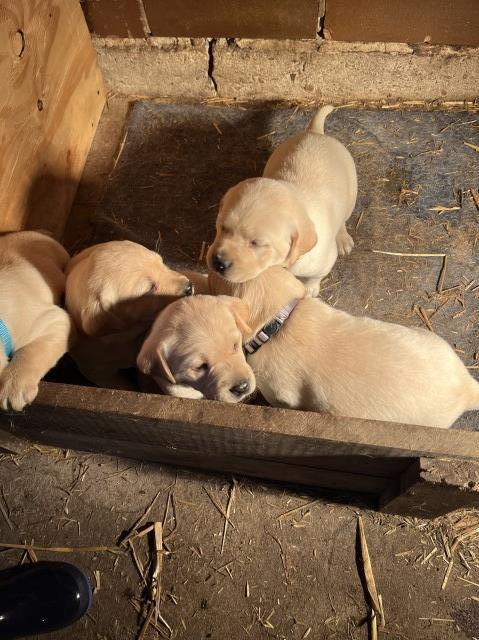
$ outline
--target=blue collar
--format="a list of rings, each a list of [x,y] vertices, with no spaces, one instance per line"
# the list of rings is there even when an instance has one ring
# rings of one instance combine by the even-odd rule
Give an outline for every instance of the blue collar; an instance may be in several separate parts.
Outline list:
[[[7,358],[10,359],[13,355],[14,352],[12,339],[9,331],[7,327],[0,318],[0,342],[2,345],[5,352]]]

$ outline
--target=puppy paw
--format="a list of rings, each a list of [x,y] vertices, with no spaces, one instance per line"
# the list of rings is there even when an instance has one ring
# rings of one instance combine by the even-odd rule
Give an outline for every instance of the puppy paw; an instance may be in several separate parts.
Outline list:
[[[189,386],[184,385],[180,384],[173,384],[165,383],[164,380],[156,377],[153,378],[165,394],[177,397],[189,399],[203,399],[203,394],[199,391]]]
[[[23,410],[25,406],[32,403],[38,393],[39,380],[35,377],[27,375],[23,375],[15,371],[11,371],[8,367],[0,377],[0,409],[7,410],[19,411]]]
[[[349,254],[352,250],[354,246],[354,240],[349,234],[344,225],[337,235],[336,240],[337,247],[339,255],[345,255]]]
[[[318,297],[320,292],[320,281],[315,281],[317,282],[312,282],[305,285],[306,293],[306,297]]]

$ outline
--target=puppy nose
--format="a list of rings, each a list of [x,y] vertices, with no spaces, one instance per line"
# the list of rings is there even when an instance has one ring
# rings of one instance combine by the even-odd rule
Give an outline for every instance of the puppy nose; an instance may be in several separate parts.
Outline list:
[[[213,257],[213,267],[216,271],[220,273],[224,273],[231,265],[231,261],[226,260],[222,258],[221,258],[219,254],[215,254]]]
[[[183,295],[185,296],[189,296],[193,294],[194,292],[194,287],[193,283],[189,281],[185,287],[183,291]]]
[[[249,383],[245,378],[244,380],[240,380],[237,384],[230,388],[230,392],[234,395],[239,397],[245,394],[249,391]]]

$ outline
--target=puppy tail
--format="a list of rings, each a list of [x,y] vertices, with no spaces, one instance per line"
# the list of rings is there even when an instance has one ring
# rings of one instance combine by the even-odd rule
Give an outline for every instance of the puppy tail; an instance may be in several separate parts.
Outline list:
[[[309,126],[309,131],[319,134],[324,134],[324,123],[326,118],[335,108],[331,105],[327,105],[320,108],[315,115],[312,120]]]

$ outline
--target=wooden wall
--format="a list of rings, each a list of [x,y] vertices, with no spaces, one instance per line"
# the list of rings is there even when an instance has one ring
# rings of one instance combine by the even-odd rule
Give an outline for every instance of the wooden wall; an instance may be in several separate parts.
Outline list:
[[[295,39],[311,39],[319,33],[335,40],[375,42],[395,42],[443,44],[479,46],[479,0],[228,0],[131,0],[80,0],[91,31],[100,36],[136,37],[155,36]]]
[[[332,39],[345,41],[429,43],[434,44],[467,45],[479,45],[479,0],[353,0],[327,0],[327,7],[325,25]]]
[[[23,228],[42,228],[61,235],[105,101],[104,87],[89,33],[78,0],[1,0],[0,9],[0,230],[13,230]]]

